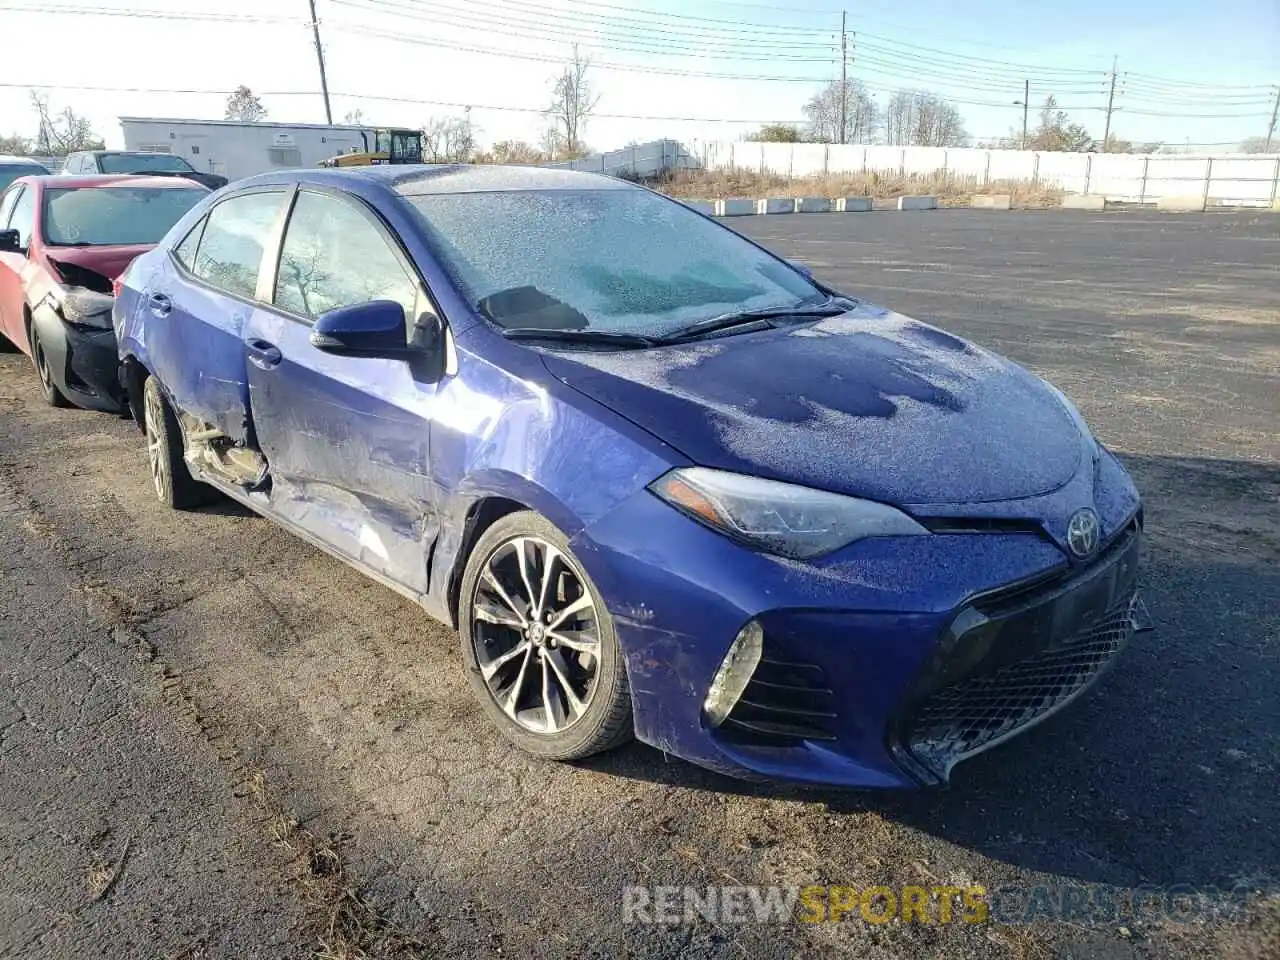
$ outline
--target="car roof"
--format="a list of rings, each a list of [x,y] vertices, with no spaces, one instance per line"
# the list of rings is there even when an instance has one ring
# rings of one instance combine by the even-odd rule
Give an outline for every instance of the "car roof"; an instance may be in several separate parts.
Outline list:
[[[208,191],[208,188],[196,181],[180,177],[163,177],[129,174],[119,175],[77,176],[33,176],[22,178],[25,182],[35,181],[50,189],[84,189],[122,187],[140,187],[164,189],[198,189]]]
[[[112,155],[173,157],[173,154],[157,151],[127,150],[117,150],[101,149],[99,150],[75,151],[73,155]]]
[[[570,170],[538,167],[479,164],[391,165],[382,164],[357,167],[305,169],[264,174],[239,182],[236,186],[252,186],[258,184],[305,183],[338,187],[360,183],[380,185],[403,196],[484,192],[569,190],[584,191],[636,189],[632,184],[597,174]]]
[[[0,155],[0,164],[17,164],[31,166],[35,166],[47,169],[46,165],[35,158],[9,155]]]

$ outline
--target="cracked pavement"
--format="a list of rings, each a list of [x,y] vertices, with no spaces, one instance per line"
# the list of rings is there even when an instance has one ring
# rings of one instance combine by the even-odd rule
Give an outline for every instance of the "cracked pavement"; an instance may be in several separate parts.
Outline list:
[[[430,957],[548,956],[779,957],[1259,956],[1278,936],[1275,912],[1249,926],[1154,921],[1102,926],[684,925],[673,928],[621,924],[624,885],[1009,883],[1220,884],[1280,874],[1280,703],[1280,553],[1279,320],[1275,307],[1280,217],[944,213],[747,219],[733,224],[838,285],[977,340],[1056,380],[1132,469],[1149,506],[1145,593],[1159,632],[1139,638],[1097,690],[1032,733],[959,767],[950,792],[895,796],[799,790],[725,780],[639,745],[578,765],[545,764],[518,753],[484,721],[461,671],[457,639],[403,599],[229,502],[188,514],[165,512],[153,498],[141,437],[126,420],[42,405],[27,358],[0,354],[0,644],[0,956],[307,956],[317,947],[295,867],[245,792],[246,772],[260,770],[271,800],[342,854],[348,875],[391,925],[418,937]]]

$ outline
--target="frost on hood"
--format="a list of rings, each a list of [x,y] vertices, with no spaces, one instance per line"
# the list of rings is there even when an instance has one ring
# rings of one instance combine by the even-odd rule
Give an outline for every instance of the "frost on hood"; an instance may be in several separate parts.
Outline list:
[[[856,310],[817,323],[654,350],[573,355],[576,363],[650,389],[646,397],[584,371],[569,380],[642,424],[697,462],[898,502],[951,502],[1031,496],[1056,487],[1073,474],[1080,458],[1080,436],[1066,410],[1036,377],[1007,361],[947,333],[879,308],[861,305]]]

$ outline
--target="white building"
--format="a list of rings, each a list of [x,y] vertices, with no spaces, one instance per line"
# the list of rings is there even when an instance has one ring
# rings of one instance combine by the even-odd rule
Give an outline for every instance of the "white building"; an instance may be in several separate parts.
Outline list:
[[[317,166],[324,160],[339,154],[372,149],[374,144],[374,127],[335,125],[120,117],[125,149],[173,154],[183,158],[198,170],[228,177],[232,181],[270,170]]]

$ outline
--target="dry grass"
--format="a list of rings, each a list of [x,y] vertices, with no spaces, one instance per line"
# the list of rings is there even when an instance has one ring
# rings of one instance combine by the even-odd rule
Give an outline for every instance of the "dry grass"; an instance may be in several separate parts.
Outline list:
[[[289,852],[298,868],[299,885],[308,905],[323,918],[318,937],[317,960],[367,960],[372,957],[401,960],[429,955],[428,945],[394,926],[366,899],[346,873],[338,842],[332,837],[322,838],[303,828],[269,795],[264,774],[256,770],[247,780],[250,795],[267,817],[269,830],[276,844]]]
[[[1058,189],[1011,181],[994,181],[988,184],[978,184],[974,178],[943,176],[903,176],[877,173],[855,174],[836,174],[790,179],[778,175],[740,169],[730,170],[683,170],[656,186],[661,191],[675,197],[694,199],[719,199],[733,197],[836,197],[869,196],[879,199],[890,199],[905,195],[924,194],[937,196],[941,205],[954,205],[965,202],[974,195],[1010,194],[1014,205],[1022,208],[1056,206],[1064,192]]]

